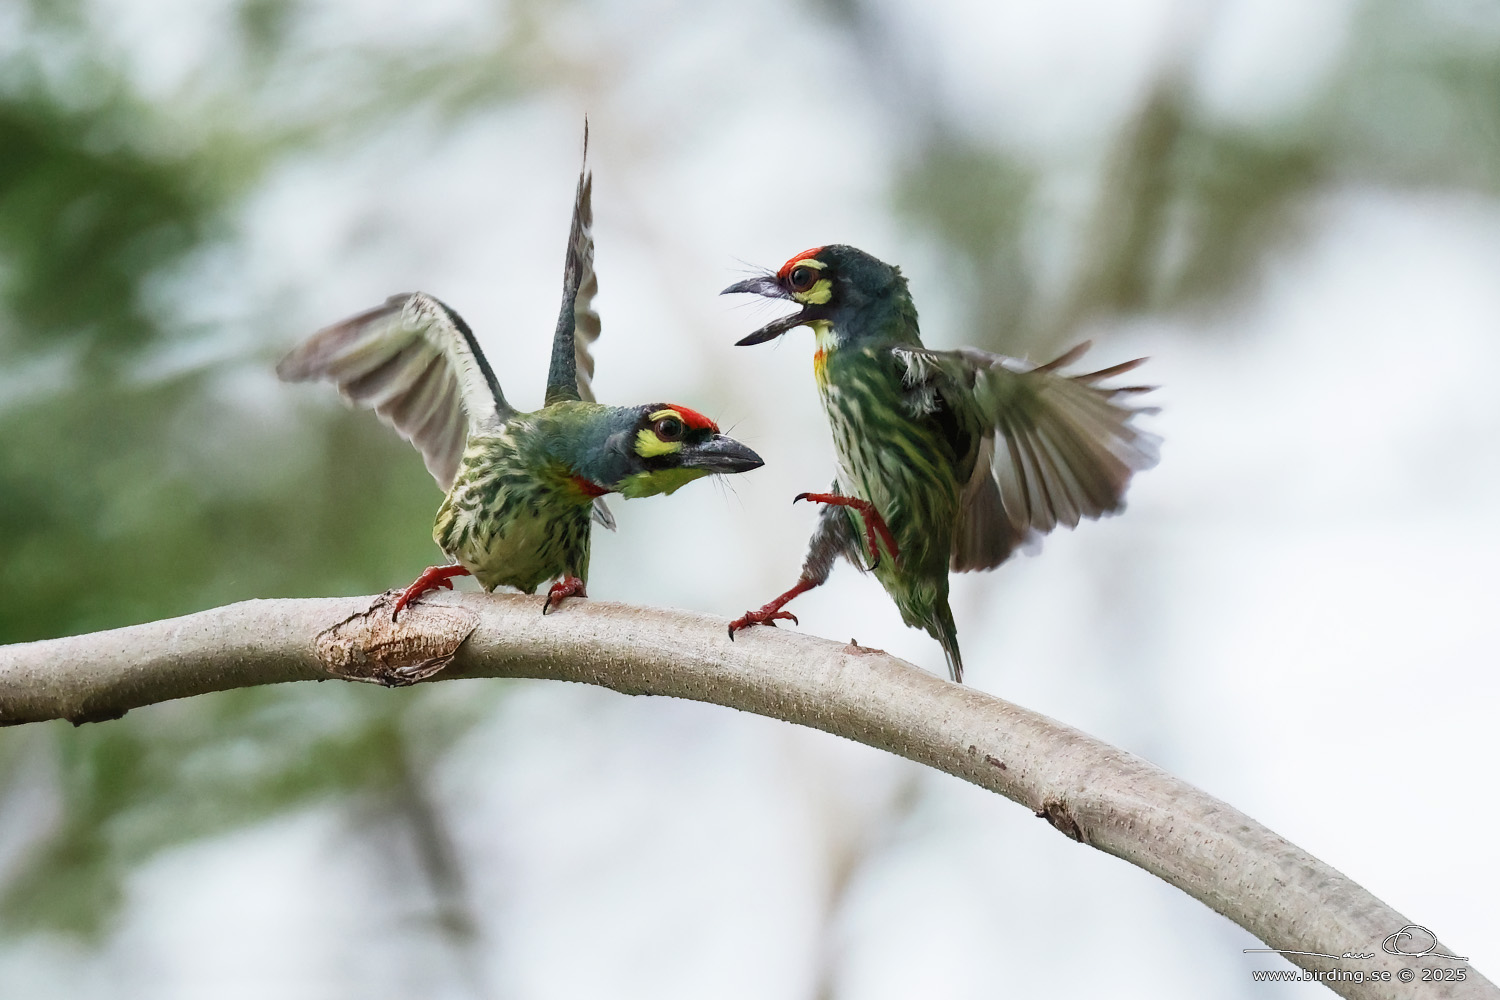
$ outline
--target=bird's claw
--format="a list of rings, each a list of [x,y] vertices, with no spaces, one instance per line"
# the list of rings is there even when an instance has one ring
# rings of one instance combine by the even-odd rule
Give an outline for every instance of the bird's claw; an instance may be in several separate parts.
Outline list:
[[[440,588],[453,589],[452,576],[469,575],[469,570],[461,566],[450,566],[429,567],[410,585],[402,593],[398,599],[392,613],[391,620],[395,624],[400,611],[426,592]]]
[[[789,620],[796,624],[801,624],[794,614],[772,607],[768,607],[755,611],[747,611],[743,616],[730,622],[728,628],[729,639],[733,642],[735,632],[749,627],[753,625],[768,625],[774,628],[776,620]]]
[[[541,613],[545,616],[553,606],[555,601],[559,606],[563,599],[574,596],[587,597],[584,580],[577,577],[568,576],[556,583],[550,588]]]
[[[869,568],[871,572],[880,565],[882,544],[899,562],[900,554],[895,538],[876,507],[870,501],[855,497],[848,497],[836,494],[826,494],[803,492],[794,497],[793,504],[802,500],[851,508],[859,512],[862,516],[865,537],[872,558]]]

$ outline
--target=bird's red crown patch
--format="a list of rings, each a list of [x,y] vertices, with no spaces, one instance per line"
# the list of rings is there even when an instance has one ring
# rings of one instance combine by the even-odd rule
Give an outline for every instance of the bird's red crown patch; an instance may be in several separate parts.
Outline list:
[[[799,262],[805,259],[815,257],[826,247],[818,246],[804,251],[794,256],[785,262],[779,270],[777,275],[779,279],[785,280],[793,267]]]
[[[695,410],[676,404],[667,404],[669,408],[678,413],[687,427],[696,430],[708,430],[718,434],[719,428],[715,422]]]

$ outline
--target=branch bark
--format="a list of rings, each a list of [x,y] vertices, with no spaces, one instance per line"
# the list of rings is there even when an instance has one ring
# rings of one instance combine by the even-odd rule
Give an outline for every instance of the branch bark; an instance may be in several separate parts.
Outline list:
[[[0,647],[0,725],[64,719],[77,723],[118,717],[134,707],[231,688],[329,677],[409,683],[435,673],[435,678],[527,677],[591,683],[634,695],[662,695],[709,702],[811,727],[874,746],[962,778],[1018,802],[1074,840],[1122,858],[1162,878],[1242,926],[1273,949],[1341,956],[1336,959],[1287,954],[1306,970],[1364,977],[1327,982],[1336,993],[1349,998],[1439,997],[1500,999],[1500,990],[1465,963],[1436,956],[1463,953],[1423,939],[1420,929],[1392,943],[1411,953],[1434,943],[1433,955],[1406,957],[1388,954],[1381,943],[1413,923],[1335,870],[1236,810],[1145,761],[1064,725],[969,687],[957,686],[880,651],[779,630],[757,629],[728,642],[722,618],[580,600],[544,618],[535,598],[465,593],[426,597],[394,629],[368,598],[248,601],[179,618],[80,636]],[[1422,969],[1465,973],[1464,982],[1423,982]],[[1415,982],[1399,981],[1403,969],[1414,970]]]

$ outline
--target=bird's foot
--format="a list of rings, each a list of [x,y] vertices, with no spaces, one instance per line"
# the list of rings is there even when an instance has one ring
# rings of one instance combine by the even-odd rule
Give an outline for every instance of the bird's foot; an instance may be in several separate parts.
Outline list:
[[[428,591],[440,588],[453,589],[451,577],[469,575],[470,571],[461,565],[429,566],[416,580],[405,589],[398,600],[392,613],[392,621],[395,621],[400,611],[418,597]]]
[[[802,500],[831,505],[848,507],[856,510],[862,515],[866,539],[872,558],[870,569],[875,569],[881,561],[881,551],[877,541],[877,536],[892,557],[899,560],[899,550],[893,535],[883,518],[872,502],[860,498],[821,493],[800,493],[794,499],[794,503]]]
[[[794,598],[818,584],[806,579],[799,579],[798,583],[792,588],[757,610],[748,611],[742,616],[729,623],[728,630],[729,639],[733,642],[735,632],[756,625],[768,625],[775,627],[776,620],[790,620],[795,624],[800,624],[796,616],[781,609]]]
[[[800,624],[796,616],[792,613],[780,610],[780,602],[773,601],[758,610],[747,611],[744,615],[730,622],[728,629],[729,638],[733,641],[735,632],[749,627],[753,625],[769,625],[774,627],[777,619],[791,620],[795,624]]]
[[[541,613],[545,616],[556,601],[559,605],[564,598],[575,596],[586,597],[585,582],[580,578],[572,576],[566,576],[561,580],[554,584],[550,589]]]

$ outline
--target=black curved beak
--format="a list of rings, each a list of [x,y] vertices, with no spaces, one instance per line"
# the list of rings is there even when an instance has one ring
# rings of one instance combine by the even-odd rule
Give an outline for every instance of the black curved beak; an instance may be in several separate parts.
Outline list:
[[[750,346],[767,342],[784,334],[790,330],[807,322],[809,309],[805,307],[797,312],[785,317],[775,320],[736,342],[736,346]]]
[[[813,318],[810,314],[814,307],[804,307],[797,312],[773,321],[736,342],[736,346],[751,346],[772,340]],[[791,295],[779,282],[775,276],[767,274],[740,281],[723,290],[721,294],[751,293],[770,298],[792,299]]]
[[[720,294],[752,293],[771,298],[791,298],[790,293],[782,287],[775,275],[765,274],[737,282],[723,290]]]
[[[698,444],[686,443],[680,455],[680,465],[685,468],[697,469],[716,474],[729,474],[745,472],[761,467],[765,464],[758,454],[734,439],[722,434],[715,434],[706,440]]]

